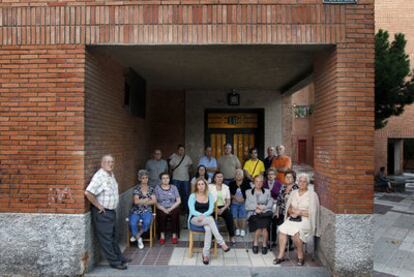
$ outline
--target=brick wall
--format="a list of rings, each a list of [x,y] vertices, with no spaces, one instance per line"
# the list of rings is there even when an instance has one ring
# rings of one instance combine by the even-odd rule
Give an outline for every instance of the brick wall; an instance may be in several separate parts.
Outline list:
[[[292,112],[291,116],[293,121],[291,133],[292,149],[292,159],[294,162],[298,162],[299,155],[298,150],[298,140],[306,140],[306,159],[305,163],[309,165],[313,165],[313,125],[313,115],[305,118],[295,118],[295,116]],[[314,84],[312,83],[298,91],[293,94],[290,104],[291,106],[296,105],[304,105],[306,106],[313,105],[314,101]]]
[[[121,193],[137,183],[137,171],[144,166],[147,155],[147,139],[149,135],[149,127],[144,119],[131,116],[123,106],[124,96],[124,68],[109,57],[102,54],[98,54],[92,50],[87,52],[86,59],[85,94],[85,179],[88,182],[96,170],[100,168],[100,160],[103,155],[110,153],[115,157],[115,172]]]
[[[185,91],[179,91],[171,90],[173,91],[161,90],[152,90],[149,94],[150,101],[149,106],[149,115],[148,119],[151,123],[150,128],[151,139],[149,143],[149,151],[153,151],[156,147],[162,150],[164,159],[168,158],[172,153],[176,152],[176,148],[178,144],[185,144]]]
[[[414,1],[398,0],[376,0],[375,5],[375,24],[376,30],[381,29],[387,30],[390,34],[390,37],[393,38],[394,34],[401,32],[405,34],[407,40],[406,53],[409,55],[411,63],[411,67],[414,68],[414,25],[412,22],[412,15],[414,12]],[[404,113],[397,117],[391,117],[388,122],[387,126],[375,132],[375,168],[377,172],[381,166],[387,166],[387,161],[388,157],[387,148],[388,138],[414,138],[414,105],[406,106]]]
[[[101,1],[97,2],[11,1],[0,3],[0,38],[2,66],[1,85],[2,109],[2,139],[8,141],[12,135],[16,141],[1,145],[2,190],[8,195],[1,198],[1,211],[76,212],[84,210],[83,189],[98,162],[98,156],[107,152],[113,152],[118,161],[128,161],[128,164],[118,164],[116,169],[122,190],[134,182],[136,170],[147,156],[146,138],[140,138],[140,132],[149,128],[138,119],[128,118],[117,101],[116,93],[120,91],[121,66],[87,53],[86,90],[86,113],[84,118],[84,102],[85,45],[130,44],[320,44],[337,45],[326,61],[320,60],[315,64],[317,78],[316,89],[317,94],[315,120],[315,163],[317,187],[324,206],[337,213],[364,213],[372,211],[372,194],[367,185],[371,181],[373,133],[373,0],[360,0],[358,5],[322,5],[320,0],[250,1],[238,1],[219,4],[210,0],[184,1],[169,2],[149,1],[146,5],[136,1],[120,2]],[[43,103],[42,111],[55,106],[63,112],[72,112],[65,119],[65,130],[45,130],[32,137],[22,130],[32,124],[51,124],[61,116],[55,113],[45,118],[40,114],[35,114],[34,123],[19,123],[30,116],[24,112],[37,113],[36,102]],[[67,67],[80,72],[47,78],[42,75],[9,77],[5,74],[25,74],[38,65],[37,61],[45,64],[41,66]],[[75,202],[49,206],[46,190],[53,189],[67,185]],[[28,202],[26,191],[30,182],[45,184],[39,200]],[[36,142],[36,147],[29,145],[28,149],[37,149],[39,137],[47,143],[63,143],[67,150],[55,150],[45,144],[28,155],[23,144]],[[16,100],[15,93],[32,93],[30,87],[44,81],[43,87],[21,101]],[[50,61],[39,56],[45,49],[49,51],[66,50]],[[71,92],[60,97],[41,95],[50,88]],[[49,161],[52,167],[36,167],[18,168],[35,160],[39,163]],[[118,132],[108,134],[101,131],[105,120]],[[10,58],[21,49],[31,49],[28,56]],[[88,96],[95,97],[100,105],[90,105]],[[101,88],[111,103],[104,102]],[[35,179],[37,174],[44,174],[41,181]],[[96,82],[108,85],[94,88]],[[13,186],[23,188],[15,193]],[[118,141],[125,142],[129,147],[120,145]],[[86,125],[85,138],[81,132]]]
[[[300,43],[333,43],[345,40],[345,5],[321,5],[321,0],[301,0],[266,2],[258,1],[250,4],[239,1],[229,4],[218,4],[210,0],[192,1],[184,1],[148,1],[148,5],[135,2],[90,2],[86,5],[80,1],[70,3],[39,1],[36,6],[27,7],[28,3],[21,1],[17,3],[2,3],[0,43],[4,45],[29,44],[41,45],[46,44],[112,44],[117,43],[144,44],[181,44],[194,43],[198,44],[265,43],[293,44]],[[369,2],[373,0],[362,0],[361,3]]]
[[[373,5],[364,6],[346,6],[346,16],[347,20],[346,35],[347,43],[341,43],[329,53],[319,57],[315,63],[315,111],[314,115],[315,125],[314,141],[315,155],[315,179],[317,189],[320,193],[321,203],[336,213],[354,214],[372,213],[373,205],[373,183],[374,141],[373,113],[374,109],[374,44]]]
[[[51,47],[43,46],[28,46],[0,47],[0,175],[0,212],[37,212],[76,213],[81,212],[84,200],[83,192],[84,184],[83,173],[84,155],[83,138],[84,122],[84,90],[85,50],[83,46],[64,45]]]

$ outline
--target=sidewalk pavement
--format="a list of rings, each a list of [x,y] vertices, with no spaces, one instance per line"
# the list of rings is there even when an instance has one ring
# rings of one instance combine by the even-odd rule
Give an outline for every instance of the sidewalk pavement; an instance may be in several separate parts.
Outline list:
[[[395,276],[410,277],[414,277],[414,175],[410,175],[406,174],[407,179],[406,188],[406,192],[402,193],[375,193],[374,206],[374,218],[373,216],[375,234],[374,235],[374,270],[378,273],[383,273]]]

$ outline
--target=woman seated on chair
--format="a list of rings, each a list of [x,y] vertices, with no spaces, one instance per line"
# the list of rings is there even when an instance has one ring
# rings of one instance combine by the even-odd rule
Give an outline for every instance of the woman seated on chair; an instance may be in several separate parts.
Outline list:
[[[278,227],[284,222],[284,217],[286,209],[286,204],[292,191],[299,189],[296,183],[296,172],[292,170],[289,170],[284,173],[284,178],[285,182],[282,186],[276,200],[276,209],[274,213],[273,223]],[[288,238],[289,244],[289,250],[293,250],[293,243],[290,237]],[[276,239],[276,234],[273,234],[273,227],[272,229],[272,234]]]
[[[314,236],[318,236],[317,232],[319,231],[319,200],[317,195],[313,190],[309,190],[308,187],[310,181],[309,176],[305,173],[303,173],[298,176],[298,181],[299,189],[292,192],[286,205],[287,209],[284,216],[285,220],[279,229],[279,252],[277,257],[273,263],[277,265],[284,261],[284,253],[287,240],[287,236],[292,236],[295,245],[297,249],[298,259],[298,266],[304,266],[304,257],[303,244],[311,240]]]
[[[138,249],[143,249],[144,247],[142,238],[142,234],[148,231],[151,225],[152,220],[153,216],[152,205],[156,204],[156,200],[153,187],[148,185],[149,177],[148,171],[141,169],[138,173],[138,177],[139,183],[133,191],[133,204],[131,210],[130,208],[129,221],[130,229],[132,234],[131,241],[138,240]]]
[[[165,244],[165,235],[167,224],[167,219],[170,218],[171,219],[172,241],[173,244],[177,244],[178,241],[177,236],[178,236],[180,227],[179,224],[180,207],[181,201],[177,187],[171,184],[170,183],[170,177],[168,173],[160,173],[161,184],[155,187],[155,193],[157,201],[156,205],[157,207],[157,225],[160,232],[160,243],[161,245]]]
[[[244,176],[244,171],[241,169],[236,169],[235,180],[229,183],[229,187],[232,200],[231,209],[232,215],[234,220],[234,224],[236,227],[235,235],[243,237],[245,236],[245,224],[247,213],[245,209],[246,191],[251,188],[250,183]]]
[[[230,190],[228,186],[224,182],[224,175],[220,172],[216,172],[213,177],[213,183],[209,185],[209,191],[212,195],[216,203],[218,216],[222,217],[224,219],[227,230],[229,234],[231,243],[235,245],[235,234],[233,218],[232,214],[230,210],[231,198]]]
[[[215,221],[212,215],[214,210],[214,200],[213,196],[209,193],[208,189],[208,185],[205,179],[198,179],[193,193],[190,196],[188,202],[189,211],[188,224],[188,228],[190,231],[195,229],[193,226],[199,227],[203,225],[205,233],[203,253],[202,258],[205,265],[209,264],[209,257],[211,245],[212,236],[213,234],[215,238],[224,251],[227,252],[231,249],[226,244],[222,236],[219,232]]]
[[[202,165],[200,165],[197,167],[197,171],[195,175],[192,179],[190,183],[191,183],[191,191],[194,191],[195,184],[197,179],[202,178],[204,178],[207,182],[209,184],[211,183],[211,179],[208,175],[206,166]]]
[[[254,254],[258,254],[258,245],[259,237],[262,236],[262,254],[266,255],[268,251],[268,237],[269,239],[268,229],[270,225],[272,217],[272,209],[273,201],[271,197],[270,190],[263,188],[263,179],[264,179],[262,175],[259,175],[253,178],[254,188],[250,189],[246,191],[246,206],[249,229],[250,232],[255,232],[252,249]]]

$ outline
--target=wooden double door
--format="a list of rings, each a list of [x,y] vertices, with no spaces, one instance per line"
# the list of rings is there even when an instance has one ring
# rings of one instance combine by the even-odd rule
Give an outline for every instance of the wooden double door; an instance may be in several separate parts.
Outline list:
[[[241,163],[243,164],[245,160],[249,159],[249,149],[253,147],[257,147],[259,152],[259,157],[263,157],[263,114],[263,110],[239,110],[235,111],[209,110],[206,113],[206,119],[205,144],[212,146],[213,155],[218,159],[224,152],[224,145],[229,142],[233,148],[233,154],[237,155]]]

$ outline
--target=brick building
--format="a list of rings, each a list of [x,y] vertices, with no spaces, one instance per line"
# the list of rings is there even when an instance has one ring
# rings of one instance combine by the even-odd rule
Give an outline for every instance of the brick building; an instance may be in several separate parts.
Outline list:
[[[381,166],[385,166],[389,174],[400,174],[403,170],[410,171],[414,171],[414,155],[412,152],[414,149],[414,105],[406,106],[404,113],[397,117],[390,118],[386,127],[375,132],[375,167],[378,171]],[[411,68],[414,68],[414,27],[411,19],[411,15],[414,11],[414,2],[410,1],[398,0],[393,1],[385,0],[377,0],[375,3],[375,12],[376,30],[381,29],[388,30],[392,39],[395,33],[404,33],[407,40],[406,52],[409,56],[411,63]]]
[[[406,106],[404,113],[397,117],[390,118],[386,127],[375,131],[375,172],[378,172],[381,166],[385,166],[389,174],[399,174],[403,171],[414,171],[414,105]],[[286,135],[283,140],[295,163],[300,163],[313,164],[313,124],[312,109],[314,102],[314,86],[312,84],[300,89],[290,96],[285,98],[286,104],[283,106],[284,110],[284,118],[291,116],[292,120],[283,120],[291,123],[284,126],[286,130]],[[411,15],[414,10],[414,2],[401,0],[377,0],[375,3],[375,28],[377,32],[380,29],[387,30],[392,40],[395,33],[404,33],[407,40],[406,52],[411,61],[411,67],[414,68],[414,26],[411,21]],[[303,109],[311,109],[310,113],[303,112]]]
[[[154,147],[161,147],[164,153],[171,153],[177,144],[184,142],[190,155],[196,159],[205,144],[212,144],[216,155],[220,155],[224,141],[232,142],[237,153],[242,159],[248,146],[257,145],[263,154],[265,146],[279,144],[292,133],[291,119],[285,118],[290,94],[313,81],[314,89],[311,136],[314,150],[311,156],[315,170],[315,186],[321,201],[322,236],[318,246],[318,256],[335,275],[357,274],[366,275],[372,271],[372,233],[371,216],[373,208],[372,176],[374,167],[374,92],[374,0],[361,0],[356,4],[323,4],[321,0],[258,0],[100,1],[11,0],[0,3],[0,175],[0,272],[67,275],[77,275],[91,269],[98,258],[95,250],[88,203],[83,193],[103,154],[112,153],[116,160],[116,175],[120,185],[121,201],[119,225],[125,227],[124,219],[137,172]]]

